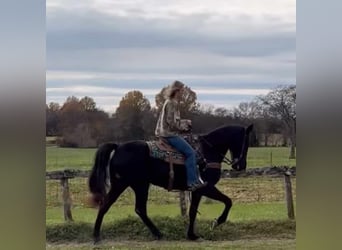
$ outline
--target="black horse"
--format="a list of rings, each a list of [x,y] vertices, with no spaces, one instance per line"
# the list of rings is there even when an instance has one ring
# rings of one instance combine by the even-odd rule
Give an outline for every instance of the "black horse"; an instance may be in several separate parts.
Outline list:
[[[169,164],[162,160],[150,157],[149,147],[145,141],[132,141],[119,145],[112,143],[106,143],[100,146],[96,152],[95,161],[89,179],[89,188],[92,195],[92,200],[95,204],[99,205],[99,209],[94,228],[93,235],[96,244],[100,239],[100,229],[104,215],[127,187],[131,187],[135,194],[136,199],[135,206],[135,211],[156,238],[159,239],[163,236],[147,215],[147,205],[149,186],[153,184],[167,189],[169,184]],[[194,224],[200,200],[203,195],[215,200],[223,202],[225,207],[222,213],[213,223],[212,228],[216,227],[226,221],[230,209],[232,205],[231,199],[221,192],[215,187],[221,176],[221,162],[228,159],[225,156],[229,149],[232,159],[230,162],[233,168],[239,171],[244,170],[247,164],[246,160],[249,143],[249,134],[253,127],[253,124],[246,128],[241,126],[226,126],[218,128],[207,134],[199,136],[200,150],[204,160],[200,169],[200,174],[203,180],[207,181],[208,185],[193,192],[191,202],[189,213],[189,224],[187,234],[187,238],[191,240],[195,240],[199,238],[194,232]],[[187,190],[185,166],[174,166],[174,176],[173,189],[178,190]],[[109,192],[106,191],[107,187],[108,177],[110,181]]]

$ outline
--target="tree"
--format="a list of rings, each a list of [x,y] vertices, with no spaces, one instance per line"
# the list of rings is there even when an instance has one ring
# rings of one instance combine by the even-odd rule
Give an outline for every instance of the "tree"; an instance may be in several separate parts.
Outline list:
[[[85,111],[95,111],[96,109],[96,105],[95,101],[90,97],[86,96],[84,97],[79,101],[82,106],[83,107]]]
[[[72,97],[68,97],[63,105],[60,110],[60,114],[61,120],[59,125],[60,127],[60,131],[64,132],[63,133],[71,131],[81,122],[83,122],[85,119],[84,113],[81,111],[84,111],[82,104],[80,104],[79,100],[77,97],[71,96]]]
[[[78,98],[74,96],[69,96],[64,103],[61,108],[59,114],[60,119],[59,126],[59,131],[61,132],[62,138],[57,142],[61,146],[71,147],[75,147],[79,146],[79,141],[83,142],[83,135],[81,139],[82,129],[86,126],[81,126],[79,125],[86,122],[86,118],[83,107]]]
[[[121,132],[119,138],[122,140],[128,140],[145,139],[146,135],[144,127],[144,117],[146,117],[151,108],[149,100],[139,91],[134,90],[129,92],[124,96],[120,102],[115,114],[115,118],[119,128]]]
[[[58,134],[58,130],[59,116],[58,114],[60,109],[60,105],[59,104],[54,102],[50,102],[47,106],[46,104],[46,136],[55,136]]]
[[[274,129],[274,123],[275,119],[269,116],[268,108],[264,106],[262,102],[258,98],[249,102],[241,102],[237,107],[233,109],[233,116],[235,120],[244,125],[249,125],[247,124],[254,123],[254,128],[252,132],[251,131],[250,145],[255,146],[260,145],[263,137],[264,147],[268,145],[270,134],[275,133]]]
[[[271,115],[280,119],[283,123],[289,135],[291,144],[290,158],[295,158],[296,136],[296,85],[290,85],[288,86],[280,86],[275,89],[264,96],[261,96],[260,99],[265,107],[268,108]]]
[[[248,123],[252,120],[258,117],[260,113],[260,106],[256,101],[253,101],[249,102],[241,102],[236,109],[235,107],[233,113],[235,118],[237,118]]]
[[[59,130],[63,138],[57,142],[60,146],[77,147],[95,147],[106,140],[109,136],[109,116],[104,112],[97,109],[95,101],[91,98],[86,96],[80,99],[73,96],[67,98],[61,109],[59,111]]]
[[[231,119],[229,112],[229,111],[223,108],[215,108],[213,105],[209,104],[198,104],[195,112],[192,113],[191,119],[193,122],[193,132],[196,133],[205,133],[220,126],[222,126],[228,123],[230,123]]]
[[[104,142],[111,140],[111,135],[110,120],[109,116],[106,112],[99,110],[98,110],[95,105],[95,109],[92,111],[86,111],[87,121],[89,125],[91,136],[95,140],[96,144],[97,145],[98,145]]]
[[[273,137],[270,137],[275,134],[280,134],[283,129],[283,125],[280,119],[270,114],[269,108],[260,103],[260,107],[259,111],[253,121],[255,125],[253,130],[252,133],[255,132],[256,134],[256,141],[255,141],[259,146],[262,140],[263,142],[264,147],[269,145],[269,139]],[[263,140],[260,139],[263,138]]]
[[[213,112],[215,116],[220,117],[226,117],[230,115],[230,114],[229,110],[223,107],[220,107],[216,108]]]

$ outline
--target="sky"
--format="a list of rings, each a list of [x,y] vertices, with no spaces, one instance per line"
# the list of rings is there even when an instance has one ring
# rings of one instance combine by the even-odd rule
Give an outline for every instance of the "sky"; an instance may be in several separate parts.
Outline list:
[[[109,113],[114,112],[123,96],[130,91],[139,89],[150,101],[155,106],[155,95],[175,80],[181,80],[197,94],[197,101],[203,105],[211,105],[218,107],[232,108],[243,102],[249,102],[259,95],[263,95],[280,85],[296,84],[296,2],[292,0],[175,0],[171,1],[155,0],[46,0],[47,21],[46,30],[46,103],[55,102],[63,104],[68,96],[84,97],[89,96],[93,98],[98,107]]]

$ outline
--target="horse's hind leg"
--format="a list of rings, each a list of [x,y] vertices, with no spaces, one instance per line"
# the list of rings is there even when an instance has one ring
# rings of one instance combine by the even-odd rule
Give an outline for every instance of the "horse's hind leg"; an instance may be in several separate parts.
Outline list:
[[[162,238],[162,234],[161,233],[153,223],[147,215],[147,205],[148,195],[149,185],[150,184],[146,183],[132,186],[133,191],[134,189],[136,199],[135,210],[135,211],[139,216],[152,233],[157,239],[161,239]]]
[[[128,185],[124,183],[117,180],[111,184],[111,188],[110,190],[105,197],[102,205],[100,206],[96,220],[93,233],[94,241],[95,244],[99,242],[100,240],[100,230],[103,219],[104,216],[111,206],[117,199],[128,186]]]
[[[232,200],[227,196],[221,192],[214,186],[206,186],[208,187],[204,190],[203,188],[204,193],[202,194],[212,199],[220,201],[224,203],[225,205],[225,207],[222,213],[219,217],[218,219],[215,219],[212,225],[212,229],[219,225],[223,223],[227,220],[228,214],[232,206]]]

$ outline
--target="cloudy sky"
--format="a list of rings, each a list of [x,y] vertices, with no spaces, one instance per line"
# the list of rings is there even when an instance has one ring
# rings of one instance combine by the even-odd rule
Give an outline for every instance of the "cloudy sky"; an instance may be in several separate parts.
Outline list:
[[[154,97],[163,87],[168,85],[174,80],[180,80],[197,93],[198,101],[202,104],[209,104],[219,107],[232,108],[242,102],[252,100],[255,96],[266,93],[278,85],[295,84],[296,77],[296,2],[292,0],[177,0],[170,1],[153,0],[47,0],[47,45],[46,102],[57,102],[61,104],[71,95],[78,97],[89,96],[93,98],[99,107],[108,112],[114,112],[122,97],[131,90],[140,90],[154,106]]]

